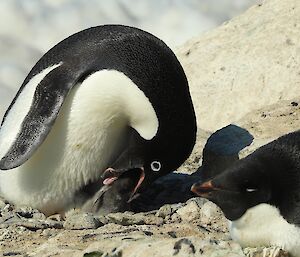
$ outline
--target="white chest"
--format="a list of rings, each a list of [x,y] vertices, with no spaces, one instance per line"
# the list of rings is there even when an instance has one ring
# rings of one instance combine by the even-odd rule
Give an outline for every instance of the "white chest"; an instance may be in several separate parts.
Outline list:
[[[146,96],[133,82],[120,72],[103,70],[93,74],[80,85],[75,86],[66,99],[55,123],[46,139],[29,160],[19,167],[12,170],[1,171],[0,178],[0,192],[8,200],[18,204],[25,204],[42,210],[47,213],[55,212],[67,208],[72,200],[74,192],[89,181],[100,177],[102,173],[115,158],[123,151],[126,146],[127,135],[129,126],[133,127],[143,138],[150,139],[155,136],[158,128],[158,121],[154,109]],[[10,112],[8,119],[13,120],[15,114]],[[10,133],[10,141],[5,142],[13,142],[13,133]],[[23,89],[33,92],[32,87]],[[31,104],[26,103],[28,110]],[[21,117],[16,115],[17,120]],[[20,105],[25,103],[20,101]],[[17,135],[18,131],[13,132]],[[2,134],[2,138],[6,136]]]
[[[300,257],[300,228],[292,224],[290,224],[280,215],[279,211],[276,207],[266,204],[261,204],[249,209],[240,219],[229,223],[229,230],[232,238],[236,241],[243,247],[268,246],[278,246],[290,252],[295,257]]]

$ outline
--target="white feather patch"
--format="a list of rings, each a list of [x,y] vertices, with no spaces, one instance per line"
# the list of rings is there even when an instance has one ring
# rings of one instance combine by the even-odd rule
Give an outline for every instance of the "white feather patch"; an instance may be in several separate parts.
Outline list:
[[[0,130],[0,159],[5,156],[8,151],[15,140],[20,131],[21,125],[25,117],[29,111],[32,103],[33,98],[36,88],[40,82],[44,79],[44,77],[48,74],[53,70],[61,65],[62,63],[57,64],[45,69],[38,74],[31,78],[31,80],[27,83],[11,108]]]
[[[127,77],[123,73],[112,70],[103,70],[95,73],[86,78],[81,84],[77,84],[66,98],[60,111],[57,119],[46,139],[29,160],[19,167],[12,170],[0,172],[0,191],[4,198],[18,205],[29,205],[50,214],[72,207],[74,193],[89,181],[97,180],[102,173],[119,155],[127,147],[128,131],[129,126],[133,127],[144,139],[151,139],[157,134],[159,123],[153,107],[149,100],[141,90]],[[10,117],[17,122],[18,117]],[[9,114],[14,116],[18,113],[14,112]],[[6,136],[3,131],[2,137]]]
[[[293,254],[294,257],[300,257],[300,228],[293,224],[288,223],[281,215],[277,208],[268,204],[260,204],[247,210],[247,212],[239,219],[235,221],[229,222],[229,230],[232,238],[236,241],[243,247],[270,246],[277,246],[282,248]]]
[[[151,103],[144,93],[124,74],[118,71],[112,70],[101,70],[88,77],[84,82],[85,87],[95,87],[94,91],[86,91],[87,95],[82,97],[93,98],[97,97],[97,94],[91,96],[100,89],[101,98],[94,101],[98,104],[105,104],[106,101],[110,101],[111,105],[107,107],[109,112],[122,113],[128,118],[128,124],[140,134],[140,136],[147,140],[151,140],[156,135],[159,124],[155,111]],[[99,102],[104,100],[104,103]]]

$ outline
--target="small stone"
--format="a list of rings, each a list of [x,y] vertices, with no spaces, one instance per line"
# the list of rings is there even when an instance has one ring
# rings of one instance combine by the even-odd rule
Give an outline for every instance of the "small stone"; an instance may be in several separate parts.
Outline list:
[[[16,209],[15,212],[22,217],[27,218],[32,218],[41,220],[45,220],[46,218],[46,216],[42,213],[36,209],[31,208],[31,207],[24,206]]]
[[[58,229],[63,228],[63,222],[61,221],[57,221],[49,219],[43,222],[48,225],[46,226],[49,228],[51,228]]]
[[[198,206],[199,207],[201,208],[207,201],[208,203],[208,200],[204,198],[199,197],[195,197],[190,199],[185,203],[188,204],[191,202],[195,202]]]
[[[200,215],[200,210],[201,210],[197,204],[193,201],[192,201],[188,203],[188,204],[181,208],[177,210],[177,212],[182,220],[182,221],[186,221],[188,222],[192,221],[196,219],[199,219]]]
[[[44,229],[46,230],[43,230],[42,235],[46,237],[50,237],[52,234],[52,230],[48,229]]]
[[[221,211],[219,207],[213,203],[209,201],[205,203],[200,210],[199,215],[200,215],[201,223],[207,224],[210,223],[210,222],[221,214]]]
[[[143,231],[146,236],[152,236],[154,234],[150,231]]]
[[[163,205],[158,211],[156,215],[157,216],[162,218],[166,218],[168,216],[172,214],[172,209],[171,205],[167,204],[165,205]]]
[[[109,223],[109,220],[106,216],[102,215],[98,215],[97,217],[100,222],[100,223],[104,224],[104,225]]]
[[[112,223],[113,223],[126,226],[129,225],[140,225],[145,224],[143,217],[138,215],[129,215],[125,213],[111,213],[106,216],[111,224]]]
[[[58,221],[63,222],[65,220],[63,216],[60,214],[53,214],[55,215],[48,216],[47,219],[48,220]]]
[[[168,235],[173,238],[177,238],[176,232],[174,231],[170,231],[169,230]]]
[[[103,225],[100,221],[91,214],[89,213],[73,213],[72,215],[68,216],[66,220],[63,224],[63,227],[66,229],[74,230],[91,229],[96,229],[102,225]]]
[[[13,210],[13,206],[9,204],[7,204],[3,207],[2,212],[11,212]]]
[[[85,257],[100,257],[104,256],[104,253],[99,251],[95,251],[87,253],[86,253],[82,256]],[[107,256],[106,254],[105,256]]]
[[[125,213],[111,213],[106,216],[111,224],[112,223],[113,223],[126,226],[131,225],[159,225],[163,224],[163,218],[154,216],[155,215],[146,215],[146,216],[141,213],[138,213],[133,215],[129,215]]]
[[[185,252],[187,256],[191,255],[196,253],[195,247],[192,242],[188,239],[187,238],[183,238],[174,243],[174,254],[172,255],[176,255],[180,252]]]

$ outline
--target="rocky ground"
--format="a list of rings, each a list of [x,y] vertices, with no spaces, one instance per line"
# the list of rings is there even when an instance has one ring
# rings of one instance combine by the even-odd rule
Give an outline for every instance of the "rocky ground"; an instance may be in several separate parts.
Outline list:
[[[75,210],[68,213],[64,219],[58,215],[46,218],[43,214],[28,207],[15,207],[3,200],[0,201],[0,251],[3,256],[76,256],[127,257],[142,256],[151,257],[188,256],[233,257],[237,256],[266,257],[290,256],[281,249],[260,247],[243,249],[231,240],[227,228],[227,222],[218,207],[204,199],[194,198],[190,191],[190,186],[206,172],[220,172],[235,159],[244,157],[262,145],[284,134],[299,129],[300,125],[299,64],[300,60],[299,49],[296,43],[299,33],[300,2],[293,0],[267,0],[252,8],[244,14],[199,38],[192,39],[179,49],[177,54],[185,69],[190,85],[198,122],[197,143],[191,156],[178,171],[160,179],[143,195],[135,203],[135,212],[116,213],[102,216],[85,213]]]
[[[47,218],[41,213],[28,207],[21,207],[15,208],[4,200],[0,201],[0,245],[3,256],[87,256],[116,257],[153,256],[157,257],[178,256],[226,256],[230,257],[249,256],[257,257],[270,256],[274,257],[289,256],[285,251],[274,248],[249,248],[243,249],[236,243],[231,240],[227,227],[227,222],[219,208],[209,201],[199,198],[193,198],[189,191],[190,185],[198,180],[203,168],[197,169],[202,160],[202,150],[209,136],[214,145],[210,144],[210,150],[217,149],[223,141],[214,139],[216,134],[202,133],[200,129],[198,144],[199,150],[195,152],[179,171],[163,178],[156,182],[150,190],[136,202],[137,209],[144,211],[135,213],[131,212],[109,214],[105,216],[99,216],[74,210],[69,212],[64,219],[58,215]],[[300,124],[300,98],[292,101],[281,101],[275,105],[269,106],[247,115],[240,122],[254,137],[252,144],[240,151],[240,156],[245,156],[261,145],[283,134],[298,128]],[[232,149],[243,140],[239,136],[237,141],[231,139],[235,137],[236,130],[232,130],[227,127],[218,132],[227,143],[225,148],[232,156]],[[189,175],[184,171],[197,171]],[[284,124],[277,126],[273,124]]]

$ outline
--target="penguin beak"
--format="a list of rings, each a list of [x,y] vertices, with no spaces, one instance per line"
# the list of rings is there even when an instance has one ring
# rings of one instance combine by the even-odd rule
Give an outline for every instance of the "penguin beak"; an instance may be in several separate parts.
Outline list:
[[[211,180],[210,180],[206,182],[201,184],[202,183],[197,183],[192,185],[191,190],[194,193],[199,196],[203,197],[207,197],[213,191],[220,191],[221,189],[216,187],[213,185]]]
[[[126,202],[130,203],[133,200],[137,198],[140,195],[136,193],[139,188],[144,180],[145,178],[145,172],[143,167],[140,168],[141,172],[139,180],[132,193],[128,201]]]
[[[118,170],[111,168],[109,168],[105,170],[102,176],[103,180],[103,184],[107,186],[111,186],[115,180],[116,181],[124,172],[130,172],[130,170],[124,171],[126,170]],[[140,168],[135,168],[135,169],[140,171],[140,176],[137,183],[132,192],[130,197],[129,198],[128,203],[130,202],[139,196],[137,193],[138,190],[145,178],[145,174],[144,167],[138,167]]]

